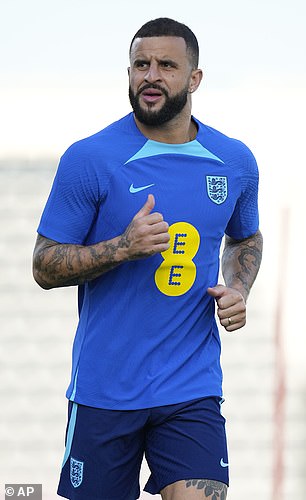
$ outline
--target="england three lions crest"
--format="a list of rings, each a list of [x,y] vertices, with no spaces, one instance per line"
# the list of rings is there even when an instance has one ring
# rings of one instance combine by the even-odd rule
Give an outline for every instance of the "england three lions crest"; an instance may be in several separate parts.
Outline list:
[[[206,176],[207,186],[207,192],[209,197],[213,202],[217,204],[221,204],[227,199],[228,189],[227,181],[227,177],[223,176]]]
[[[73,486],[75,488],[79,487],[81,485],[83,478],[83,474],[84,462],[78,461],[71,457],[70,462],[70,479]]]

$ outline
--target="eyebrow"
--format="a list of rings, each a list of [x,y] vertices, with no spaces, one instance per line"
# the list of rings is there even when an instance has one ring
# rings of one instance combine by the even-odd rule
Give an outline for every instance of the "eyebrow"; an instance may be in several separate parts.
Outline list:
[[[167,63],[175,67],[179,66],[178,65],[178,63],[173,60],[169,58],[163,58],[157,61],[160,63]]]
[[[166,58],[158,58],[156,59],[159,64],[168,64],[174,67],[178,67],[179,66],[178,63],[173,60],[169,58],[165,57]],[[150,62],[150,58],[142,57],[137,57],[133,62],[133,64],[146,63]]]

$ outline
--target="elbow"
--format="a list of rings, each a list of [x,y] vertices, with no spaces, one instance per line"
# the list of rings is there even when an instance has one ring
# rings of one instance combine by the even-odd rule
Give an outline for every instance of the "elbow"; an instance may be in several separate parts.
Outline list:
[[[35,267],[35,264],[33,264],[32,273],[35,281],[42,289],[47,290],[52,289],[53,287],[45,278],[43,274]]]
[[[48,283],[41,281],[43,280],[39,280],[35,279],[36,283],[44,290],[49,290],[55,287],[51,286],[53,285],[47,284]]]
[[[50,256],[49,250],[54,246],[55,242],[48,240],[42,236],[38,235],[37,239],[33,253],[32,260],[32,271],[33,277],[35,281],[42,289],[47,290],[54,288],[56,286],[53,274],[53,268],[50,264],[50,260],[52,260],[52,252]]]

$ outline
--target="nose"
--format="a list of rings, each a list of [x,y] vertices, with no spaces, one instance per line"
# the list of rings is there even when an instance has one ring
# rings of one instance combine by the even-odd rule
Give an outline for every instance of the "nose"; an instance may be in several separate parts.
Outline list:
[[[161,80],[161,76],[158,64],[152,62],[149,66],[148,69],[147,73],[146,73],[144,78],[146,82],[151,83],[153,83]]]

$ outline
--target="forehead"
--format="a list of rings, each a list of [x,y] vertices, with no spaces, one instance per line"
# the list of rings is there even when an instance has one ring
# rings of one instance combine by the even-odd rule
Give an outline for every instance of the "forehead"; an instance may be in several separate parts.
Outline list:
[[[171,58],[172,59],[187,59],[187,50],[185,41],[182,37],[166,36],[161,36],[159,37],[154,37],[136,38],[132,44],[130,56],[131,61],[143,57],[150,58],[155,57],[159,59]]]

